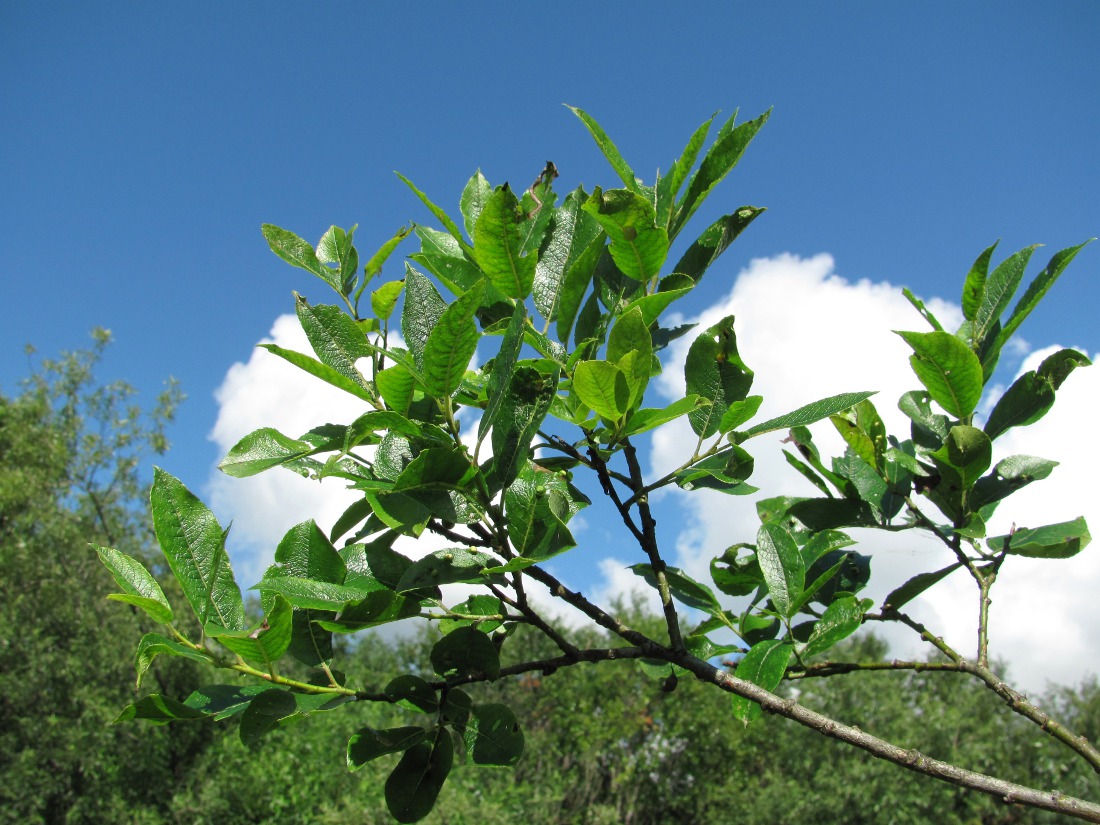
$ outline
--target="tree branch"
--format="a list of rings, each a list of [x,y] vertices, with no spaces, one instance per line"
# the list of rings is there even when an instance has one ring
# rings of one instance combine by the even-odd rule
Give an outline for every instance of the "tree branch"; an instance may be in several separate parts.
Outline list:
[[[907,750],[853,727],[848,726],[798,704],[795,700],[781,698],[749,682],[736,677],[688,654],[678,654],[670,660],[695,674],[698,678],[716,685],[726,691],[758,703],[765,711],[790,719],[823,735],[845,742],[874,756],[912,771],[966,788],[983,792],[996,797],[1009,804],[1023,804],[1040,809],[1068,815],[1087,821],[1100,823],[1100,805],[1064,795],[1057,791],[1042,791],[961,768],[929,757],[915,750]]]

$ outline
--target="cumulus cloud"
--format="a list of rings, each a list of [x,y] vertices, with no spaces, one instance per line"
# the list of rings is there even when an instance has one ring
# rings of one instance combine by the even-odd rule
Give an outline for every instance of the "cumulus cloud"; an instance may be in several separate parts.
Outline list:
[[[908,421],[895,405],[900,394],[920,386],[908,368],[909,348],[891,330],[928,330],[927,326],[901,294],[900,287],[884,282],[848,281],[836,274],[832,257],[823,254],[807,259],[786,255],[754,261],[737,278],[732,289],[697,317],[682,319],[706,327],[733,313],[740,354],[757,375],[752,392],[765,396],[758,420],[778,415],[818,399],[844,391],[879,390],[873,399],[890,432],[908,434]],[[1049,562],[1009,559],[995,588],[993,654],[1008,661],[1020,685],[1041,690],[1047,679],[1067,683],[1096,670],[1100,652],[1097,614],[1088,604],[1100,580],[1100,566],[1091,548],[1072,561]],[[1081,369],[1063,385],[1055,411],[1038,424],[1006,435],[998,445],[1001,454],[1028,453],[1063,461],[1051,478],[1017,495],[1000,517],[1033,527],[1097,511],[1088,473],[1097,458],[1092,441],[1078,437],[1100,392],[1100,376]],[[710,559],[732,543],[753,540],[758,526],[755,502],[764,495],[816,495],[814,488],[783,461],[780,432],[750,441],[747,446],[757,461],[751,482],[763,490],[752,497],[734,497],[708,492],[666,494],[660,508],[680,521],[677,540],[678,563],[704,581]],[[931,537],[853,531],[873,560],[873,585],[868,595],[878,601],[914,574],[950,564],[951,553]],[[977,591],[965,573],[957,573],[912,605],[911,612],[969,655],[973,655],[977,610]],[[697,440],[684,420],[656,432],[651,459],[655,473],[668,472],[691,454]],[[692,335],[671,345],[659,386],[669,400],[684,393],[683,365]],[[817,442],[828,455],[842,452],[842,441],[826,421],[812,428]],[[948,329],[961,321],[959,308],[937,298],[923,299]],[[922,655],[909,630],[886,633],[898,655]],[[1046,351],[1031,356],[1021,369],[1031,369]]]
[[[273,559],[277,543],[292,526],[313,517],[324,530],[328,529],[355,499],[341,479],[329,478],[319,483],[285,470],[275,469],[248,478],[233,478],[212,470],[208,486],[210,505],[224,522],[233,521],[228,546],[236,574],[242,583],[257,582]],[[256,347],[248,361],[231,366],[215,394],[219,412],[210,436],[223,455],[246,434],[263,427],[272,427],[294,438],[323,423],[349,423],[364,412],[362,401],[312,377],[264,349]],[[295,315],[278,316],[263,343],[274,343],[284,348],[307,353],[312,351]]]
[[[891,433],[908,433],[908,420],[895,408],[898,395],[919,385],[907,368],[908,348],[891,330],[927,328],[896,286],[883,282],[849,281],[837,275],[830,255],[801,258],[783,255],[753,262],[737,278],[731,290],[696,317],[680,319],[708,326],[733,313],[741,355],[757,373],[753,393],[765,396],[760,420],[842,391],[880,390],[874,400]],[[1090,547],[1075,559],[1059,561],[1008,560],[994,590],[992,652],[1010,663],[1018,684],[1037,691],[1049,680],[1069,684],[1096,670],[1100,655],[1100,623],[1091,602],[1100,582],[1100,552]],[[1063,521],[1082,515],[1100,525],[1090,471],[1099,463],[1095,441],[1081,436],[1089,424],[1083,418],[1100,403],[1100,369],[1077,370],[1060,389],[1055,409],[1036,425],[1011,431],[998,441],[998,457],[1022,452],[1062,461],[1052,477],[1020,492],[999,512],[993,530]],[[228,546],[241,582],[256,582],[272,559],[279,540],[291,526],[312,517],[327,529],[355,498],[337,478],[318,483],[284,470],[238,480],[213,471],[208,487],[210,504],[224,522],[234,522]],[[362,401],[324,384],[259,348],[247,362],[231,366],[216,395],[220,411],[211,436],[223,453],[250,431],[268,425],[295,437],[322,422],[347,423],[363,412]],[[749,441],[757,466],[752,480],[763,492],[750,498],[670,490],[656,501],[658,520],[675,542],[676,563],[705,582],[710,558],[735,542],[753,540],[758,526],[754,502],[764,494],[815,495],[815,490],[783,461],[780,433]],[[950,553],[931,537],[856,532],[873,559],[874,586],[868,595],[878,600],[912,575],[950,563]],[[912,605],[912,613],[971,656],[978,604],[974,586],[963,572],[955,574]],[[652,592],[618,560],[605,557],[595,565],[589,580],[565,581],[605,604],[617,596],[628,601],[635,595],[655,605]],[[650,458],[654,472],[665,473],[690,455],[696,440],[684,420],[655,431]],[[683,394],[683,365],[691,335],[671,345],[657,389],[670,399]],[[295,317],[278,317],[267,340],[296,351],[311,351]],[[529,596],[559,619],[571,624],[583,621],[573,610],[533,584]],[[827,422],[814,428],[816,441],[828,455],[842,450],[840,439]],[[927,304],[948,328],[960,322],[957,306],[925,296]],[[888,633],[897,655],[924,655],[908,631]],[[403,541],[401,551],[417,557],[445,544],[428,534],[421,542]],[[1032,353],[1020,371],[1034,368],[1056,346]]]

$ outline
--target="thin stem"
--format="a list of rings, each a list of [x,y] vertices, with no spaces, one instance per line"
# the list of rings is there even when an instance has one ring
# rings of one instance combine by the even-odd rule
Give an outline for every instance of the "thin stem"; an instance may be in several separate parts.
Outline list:
[[[636,499],[642,527],[641,545],[647,554],[657,582],[667,629],[672,647],[677,650],[684,650],[684,645],[676,610],[666,572],[666,564],[660,554],[656,534],[656,523],[646,496],[642,495]],[[634,446],[628,438],[623,440],[624,451],[631,477],[631,489],[636,491],[644,488],[644,479]]]
[[[1006,703],[1010,709],[1037,725],[1050,736],[1068,747],[1086,761],[1096,772],[1100,774],[1100,751],[1090,743],[1086,737],[1076,734],[1060,722],[1030,702],[998,676],[986,664],[968,661],[939,637],[933,635],[923,624],[896,610],[884,610],[880,616],[867,616],[873,619],[883,621],[897,621],[911,628],[949,659],[958,671],[967,673],[977,678]]]
[[[738,678],[688,654],[681,654],[671,659],[673,663],[685,668],[704,681],[712,683],[726,691],[758,703],[765,711],[787,718],[826,736],[848,743],[877,757],[912,771],[963,787],[983,792],[999,798],[1008,804],[1021,804],[1040,809],[1070,815],[1087,821],[1100,823],[1100,805],[1064,795],[1057,791],[1043,791],[1009,782],[971,771],[931,758],[915,750],[904,749],[856,728],[845,725],[800,705],[793,700],[779,697],[750,682]]]

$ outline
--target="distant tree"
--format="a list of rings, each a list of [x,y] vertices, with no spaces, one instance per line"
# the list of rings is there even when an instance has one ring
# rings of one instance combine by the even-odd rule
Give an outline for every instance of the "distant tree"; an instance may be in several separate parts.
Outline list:
[[[340,305],[313,305],[296,294],[296,312],[315,355],[262,345],[291,364],[361,400],[365,412],[353,422],[325,423],[294,437],[263,427],[240,440],[220,465],[231,476],[246,476],[280,467],[315,478],[339,477],[361,495],[326,535],[311,521],[292,527],[275,551],[275,562],[257,585],[264,617],[250,621],[225,548],[225,532],[206,506],[170,474],[158,469],[151,494],[154,531],[201,631],[181,630],[170,603],[141,565],[124,554],[101,551],[126,599],[165,627],[139,643],[139,666],[158,654],[189,658],[254,680],[204,688],[181,700],[164,693],[142,697],[122,714],[156,723],[237,715],[246,745],[311,714],[370,703],[396,705],[413,714],[400,726],[359,728],[347,742],[347,763],[354,770],[382,756],[397,760],[384,785],[389,811],[401,822],[418,821],[432,810],[456,761],[499,767],[518,766],[526,738],[514,708],[471,692],[471,685],[524,675],[543,681],[559,670],[636,664],[647,697],[694,678],[730,696],[732,721],[749,725],[766,710],[912,771],[1016,804],[1100,821],[1100,805],[989,775],[949,741],[935,743],[933,757],[849,723],[858,707],[826,715],[778,689],[783,681],[891,670],[973,680],[1032,726],[1035,738],[1051,737],[1093,770],[1100,771],[1100,750],[1010,686],[990,664],[991,593],[1002,567],[1020,556],[1056,560],[1076,555],[1091,541],[1083,517],[989,536],[987,523],[1015,492],[1050,475],[1058,462],[1024,454],[993,462],[993,441],[1046,415],[1062,383],[1089,359],[1064,348],[1010,385],[982,423],[975,414],[1005,346],[1085,244],[1057,252],[1017,298],[1034,246],[991,266],[996,244],[978,255],[961,288],[962,325],[952,333],[907,289],[923,331],[901,331],[917,387],[900,398],[910,431],[889,435],[868,391],[838,393],[767,421],[756,420],[763,398],[750,394],[755,374],[739,353],[732,315],[701,331],[668,321],[673,303],[696,289],[713,261],[765,210],[745,205],[715,220],[668,266],[671,246],[707,197],[736,165],[768,117],[724,122],[704,153],[711,120],[695,131],[683,152],[651,186],[641,182],[598,123],[576,109],[622,186],[572,190],[559,205],[552,162],[522,191],[473,175],[458,201],[464,228],[409,182],[443,229],[401,229],[361,266],[353,229],[330,228],[316,245],[270,224],[262,229],[273,252],[331,286]],[[656,531],[650,496],[668,486],[738,495],[753,492],[751,439],[785,432],[788,463],[820,493],[813,498],[771,497],[758,502],[759,528],[712,559],[709,584],[669,565]],[[598,495],[610,502],[638,561],[629,568],[661,598],[661,632],[640,629],[556,579],[544,563],[577,546],[569,522]],[[425,663],[380,686],[347,679],[340,671],[332,637],[410,618],[436,623],[443,633]],[[879,606],[860,596],[871,576],[871,558],[858,551],[852,529],[923,532],[949,549],[953,562],[898,584]],[[903,611],[911,600],[954,573],[974,583],[975,653],[968,658]],[[867,621],[900,624],[945,658],[941,663],[820,659]],[[697,438],[679,466],[661,477],[646,476],[636,445],[649,431],[684,417]],[[661,370],[660,349],[690,332],[685,396],[662,408],[644,407],[649,380]],[[583,647],[570,641],[560,621],[528,594],[541,587],[616,640]],[[402,278],[376,281],[388,256],[411,233],[421,242]],[[393,549],[398,536],[444,537],[452,546],[415,560]],[[843,438],[846,451],[833,459],[822,456],[808,427],[827,420]],[[456,604],[440,588],[471,583],[478,592]],[[520,626],[541,635],[552,652],[530,642],[511,639]],[[462,432],[462,411],[478,419],[476,432]],[[400,303],[401,346],[390,328]],[[306,676],[286,670],[288,659],[310,669]],[[715,663],[724,656],[737,661],[733,674]],[[468,369],[479,346],[484,366]],[[761,744],[762,770],[774,755]]]
[[[98,384],[93,371],[110,337],[97,329],[93,349],[42,362],[19,394],[0,398],[0,821],[59,823],[141,822],[164,808],[163,795],[155,792],[179,776],[194,745],[211,737],[199,728],[176,737],[112,725],[120,705],[131,701],[134,679],[128,653],[141,637],[133,617],[104,601],[113,582],[87,544],[113,544],[138,558],[147,558],[153,538],[143,514],[146,486],[139,470],[150,453],[163,453],[167,445],[164,429],[182,395],[173,383],[160,397],[153,412],[146,414],[134,403],[134,389],[125,383]],[[200,682],[190,662],[158,673],[160,688],[172,692],[193,690]]]

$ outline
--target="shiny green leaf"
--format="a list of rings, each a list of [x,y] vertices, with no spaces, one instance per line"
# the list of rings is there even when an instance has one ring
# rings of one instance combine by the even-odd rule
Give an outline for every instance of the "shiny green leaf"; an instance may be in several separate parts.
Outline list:
[[[270,224],[262,224],[262,232],[273,252],[291,265],[304,269],[320,278],[340,293],[342,285],[339,272],[322,264],[316,255],[314,248],[307,242],[292,232]]]
[[[405,281],[403,280],[390,281],[383,284],[371,293],[371,303],[372,309],[377,317],[382,320],[388,320],[392,313],[404,289]]]
[[[831,603],[827,608],[821,618],[817,621],[802,653],[804,657],[814,656],[828,649],[857,630],[862,622],[864,614],[871,604],[870,600],[859,601],[853,596],[844,596]]]
[[[142,609],[157,623],[166,624],[174,621],[174,614],[160,586],[142,563],[131,557],[116,550],[91,544],[101,560],[124,593],[108,595],[109,599],[133,605]]]
[[[757,558],[772,601],[778,611],[785,616],[789,616],[803,591],[806,573],[803,558],[793,537],[786,529],[777,523],[763,523],[757,535]]]
[[[723,417],[732,404],[745,400],[753,380],[753,371],[748,368],[738,353],[733,316],[728,316],[698,336],[690,347],[685,363],[686,391],[712,403],[706,407],[701,407],[689,414],[689,420],[695,434],[707,437],[717,432]]]
[[[382,730],[378,730],[368,727],[361,728],[349,739],[346,758],[348,770],[355,771],[362,767],[368,762],[380,756],[404,751],[424,741],[429,731],[420,727],[406,726]]]
[[[537,261],[537,254],[522,254],[523,241],[522,222],[523,218],[518,201],[510,189],[506,186],[498,187],[484,205],[474,231],[474,258],[489,282],[508,298],[525,299],[532,289]]]
[[[992,551],[1033,558],[1062,559],[1069,558],[1077,554],[1089,544],[1091,539],[1085,519],[1079,517],[1073,521],[1054,524],[1032,529],[1023,528],[1006,535],[987,539],[986,544]]]
[[[407,749],[385,784],[385,796],[389,812],[399,823],[412,823],[421,820],[432,811],[439,793],[453,765],[454,746],[447,728],[438,727],[423,741]]]
[[[234,578],[225,546],[225,534],[212,512],[177,479],[157,467],[150,497],[154,529],[159,543],[182,590],[202,626],[213,625],[230,630],[245,629],[244,612],[241,592]]]
[[[515,767],[524,751],[524,734],[514,713],[504,704],[473,705],[468,720],[462,733],[466,748],[474,764],[488,766]]]
[[[738,664],[734,675],[738,678],[752,683],[770,692],[775,690],[785,673],[794,649],[790,642],[772,639],[755,643]],[[762,710],[758,704],[739,696],[733,696],[732,707],[734,717],[746,725],[761,716]]]
[[[357,382],[347,377],[336,370],[307,355],[286,349],[274,344],[259,344],[257,345],[280,357],[310,374],[338,388],[369,402],[374,400],[369,390],[363,386],[362,382]]]
[[[432,649],[430,659],[435,673],[447,678],[471,676],[477,678],[495,679],[499,676],[500,666],[499,655],[495,646],[487,634],[472,626],[467,626],[456,629],[439,640]]]
[[[740,434],[742,440],[769,432],[809,425],[852,407],[876,393],[872,392],[862,392],[844,393],[808,404],[782,416],[757,424]]]
[[[983,387],[983,377],[981,364],[972,350],[956,336],[941,330],[928,333],[897,332],[915,352],[910,358],[911,365],[918,378],[938,404],[951,415],[962,420],[972,414],[980,399]]]
[[[402,333],[418,369],[424,369],[424,350],[430,334],[447,308],[447,306],[430,280],[411,266],[406,265],[406,293],[402,313]]]
[[[449,397],[459,386],[480,339],[474,317],[485,293],[485,282],[480,282],[446,308],[428,336],[424,349],[424,378],[427,392],[437,398]]]
[[[598,186],[581,208],[598,222],[610,239],[610,254],[620,273],[637,281],[648,281],[659,273],[668,253],[669,242],[667,230],[655,225],[655,215],[652,203],[636,192],[628,190],[613,190],[603,191]]]

